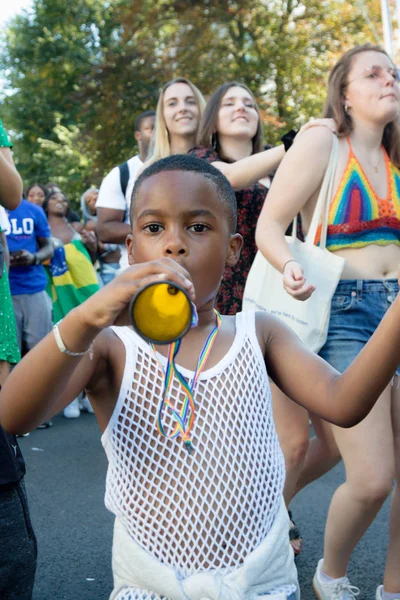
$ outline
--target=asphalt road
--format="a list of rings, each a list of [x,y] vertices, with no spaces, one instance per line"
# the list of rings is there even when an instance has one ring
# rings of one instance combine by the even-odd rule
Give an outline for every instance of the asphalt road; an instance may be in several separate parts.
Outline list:
[[[53,421],[54,425],[51,429],[34,431],[26,438],[19,440],[28,468],[26,481],[33,522],[38,539],[39,549],[39,559],[33,600],[107,600],[112,589],[111,552],[113,517],[104,507],[106,459],[100,440],[100,432],[93,415],[84,414],[78,419],[69,421],[58,415]],[[304,549],[297,562],[302,592],[302,600],[314,600],[311,582],[316,563],[322,555],[324,525],[329,502],[333,492],[343,479],[343,468],[340,464],[336,469],[302,492],[293,503],[293,512],[304,538]],[[360,600],[374,600],[376,585],[382,581],[387,541],[387,529],[389,506],[387,502],[353,555],[349,573],[352,584],[361,587]]]

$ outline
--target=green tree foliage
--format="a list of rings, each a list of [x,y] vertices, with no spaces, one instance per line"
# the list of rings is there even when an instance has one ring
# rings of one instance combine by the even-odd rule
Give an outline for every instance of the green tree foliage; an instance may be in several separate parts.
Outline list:
[[[208,96],[221,82],[237,79],[248,84],[260,104],[268,141],[275,142],[285,127],[297,126],[320,113],[323,105],[328,71],[338,56],[353,45],[377,40],[381,33],[379,0],[204,0],[200,2],[192,0],[75,0],[71,3],[59,0],[34,0],[32,15],[17,16],[6,31],[0,59],[11,90],[3,101],[2,116],[7,127],[14,132],[15,154],[25,181],[56,179],[75,198],[88,183],[99,183],[102,174],[134,153],[133,122],[139,112],[155,107],[159,89],[165,81],[175,76],[187,76]]]
[[[193,2],[178,1],[173,4],[179,5],[181,26],[177,32],[173,46],[179,58],[178,70],[183,68],[200,86],[208,94],[222,81],[233,79],[244,81],[251,88],[263,110],[263,116],[269,139],[273,141],[279,138],[279,129],[303,123],[311,116],[317,116],[322,108],[329,69],[340,55],[354,45],[377,41],[366,19],[365,8],[368,7],[368,17],[375,26],[375,31],[380,29],[379,0],[367,2],[336,0],[268,0],[245,2],[228,0],[227,2],[210,2],[193,7]]]
[[[25,13],[15,19],[4,35],[1,63],[7,77],[11,94],[5,97],[2,108],[2,117],[7,127],[14,132],[15,158],[25,182],[36,181],[47,182],[56,169],[56,157],[47,152],[49,161],[43,161],[41,139],[59,143],[58,130],[60,122],[64,127],[81,126],[79,114],[80,108],[73,95],[80,89],[81,81],[93,68],[98,58],[98,38],[96,26],[102,17],[103,4],[97,0],[75,0],[71,3],[60,0],[35,0],[32,15]],[[61,161],[57,166],[62,173],[65,167]],[[71,193],[77,191],[72,184]]]
[[[77,200],[79,193],[96,184],[96,180],[101,179],[101,174],[95,171],[93,156],[85,145],[83,137],[77,125],[66,126],[61,124],[62,118],[60,114],[56,114],[56,123],[52,132],[56,139],[37,138],[37,150],[33,156],[34,162],[39,165],[46,165],[46,174],[47,180],[57,184],[61,189],[70,191]]]
[[[91,134],[99,156],[98,167],[104,171],[131,156],[136,150],[134,136],[134,119],[141,112],[155,107],[160,84],[173,73],[160,55],[162,44],[168,35],[166,31],[169,19],[162,20],[160,16],[160,2],[152,2],[144,0],[125,0],[110,4],[104,12],[104,19],[99,28],[99,37],[104,41],[103,37],[106,30],[107,45],[103,43],[101,55],[95,67],[83,80],[80,88],[75,97],[81,109],[80,116],[85,125],[87,133]]]

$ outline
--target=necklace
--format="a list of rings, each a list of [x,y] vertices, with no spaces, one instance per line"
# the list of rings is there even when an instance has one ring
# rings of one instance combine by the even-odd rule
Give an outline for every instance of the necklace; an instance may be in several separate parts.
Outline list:
[[[158,432],[165,437],[172,439],[176,438],[180,435],[185,446],[190,454],[193,450],[193,446],[190,434],[194,424],[195,416],[195,405],[193,395],[194,388],[210,354],[221,325],[221,316],[215,309],[217,323],[207,338],[198,358],[196,369],[193,377],[190,383],[187,382],[178,370],[175,363],[175,359],[180,347],[181,339],[169,345],[168,351],[167,364],[165,371],[158,359],[156,353],[155,346],[150,344],[160,365],[164,375],[164,387],[161,399],[157,408],[156,425]],[[185,396],[181,409],[179,410],[174,406],[170,399],[174,373]],[[175,428],[171,434],[167,434],[163,425],[163,411],[166,406],[171,411],[172,415],[176,422]]]
[[[378,168],[380,164],[382,155],[382,154],[381,150],[380,152],[377,164],[375,165],[370,162],[368,158],[367,159],[368,164],[373,168],[375,173],[378,173]]]

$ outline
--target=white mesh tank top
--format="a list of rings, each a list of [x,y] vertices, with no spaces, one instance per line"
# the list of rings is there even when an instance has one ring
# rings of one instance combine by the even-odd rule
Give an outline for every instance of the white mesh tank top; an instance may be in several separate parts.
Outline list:
[[[165,366],[167,360],[160,355],[156,358],[152,349],[130,327],[116,327],[112,330],[125,343],[126,361],[122,384],[116,406],[102,439],[109,463],[107,475],[105,500],[107,508],[120,518],[132,538],[158,560],[175,568],[179,576],[186,577],[200,571],[223,569],[225,573],[237,568],[268,534],[278,509],[284,483],[284,461],[277,437],[273,420],[270,386],[263,358],[256,335],[254,312],[247,312],[236,315],[236,336],[230,349],[220,362],[200,375],[194,394],[196,405],[196,419],[192,433],[194,452],[189,454],[180,439],[168,440],[156,431],[156,411],[163,389],[163,376],[159,361]],[[182,403],[181,389],[174,379],[172,391],[173,404],[179,409]],[[172,431],[173,421],[165,412],[164,427]],[[182,375],[190,380],[195,373],[178,366]]]

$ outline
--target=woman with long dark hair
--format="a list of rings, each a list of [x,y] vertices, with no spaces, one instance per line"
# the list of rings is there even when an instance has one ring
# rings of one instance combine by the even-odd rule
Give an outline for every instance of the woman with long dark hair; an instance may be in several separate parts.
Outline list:
[[[207,160],[224,173],[235,190],[238,208],[238,232],[243,236],[243,245],[240,258],[236,266],[226,268],[217,300],[217,307],[223,314],[234,314],[240,310],[247,277],[257,251],[255,232],[258,220],[265,201],[270,183],[269,176],[279,165],[292,141],[292,136],[283,136],[284,144],[263,151],[263,133],[259,110],[253,95],[246,85],[236,82],[222,84],[214,93],[208,101],[200,126],[198,137],[198,146],[190,152]],[[339,454],[334,442],[330,426],[313,416],[313,422],[316,434],[310,445],[311,451],[305,466],[307,483],[321,476],[340,460]],[[296,470],[298,459],[291,451],[293,439],[284,444],[288,436],[286,431],[282,432],[278,429],[286,461],[286,468],[289,475],[285,490],[285,499],[288,506],[292,498],[290,473]],[[296,556],[301,550],[302,542],[299,530],[292,521],[290,534],[292,546]],[[273,401],[280,406],[286,399],[277,387],[273,386]],[[334,129],[330,121],[315,120],[305,125],[302,130],[321,124]],[[295,452],[299,449],[296,443]],[[304,446],[308,443],[308,436]]]
[[[199,128],[197,145],[190,153],[207,160],[224,173],[235,190],[238,207],[238,231],[243,237],[243,245],[240,259],[235,267],[227,267],[221,284],[216,307],[224,314],[235,314],[240,311],[246,279],[257,250],[255,242],[255,229],[268,189],[261,181],[277,168],[285,153],[285,149],[283,145],[263,151],[263,130],[258,107],[253,95],[247,86],[238,82],[230,82],[222,85],[212,94],[205,109]]]

